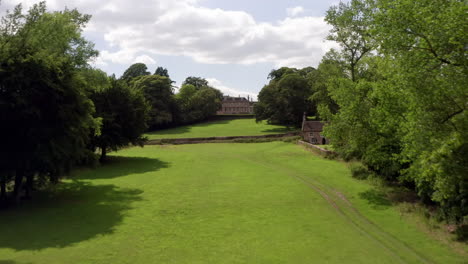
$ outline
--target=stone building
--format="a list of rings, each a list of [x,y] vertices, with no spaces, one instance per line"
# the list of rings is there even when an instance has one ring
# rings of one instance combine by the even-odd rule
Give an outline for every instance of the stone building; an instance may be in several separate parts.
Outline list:
[[[322,134],[324,123],[320,121],[307,121],[307,120],[304,114],[304,116],[302,126],[302,131],[301,129],[303,140],[309,143],[319,145],[324,145],[329,143],[329,142]]]
[[[224,96],[221,109],[217,112],[218,115],[229,114],[254,114],[253,110],[254,102],[250,101],[250,98],[240,97],[238,97]]]

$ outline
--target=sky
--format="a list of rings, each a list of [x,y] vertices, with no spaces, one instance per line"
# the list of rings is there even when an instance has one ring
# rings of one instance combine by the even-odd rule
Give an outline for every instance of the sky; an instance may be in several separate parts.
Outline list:
[[[98,1],[92,0],[48,0],[47,5],[49,10],[62,10],[66,7],[78,9],[81,13],[90,14],[92,18],[83,33],[86,38],[94,43],[100,55],[91,62],[93,66],[118,77],[133,63],[141,62],[146,64],[151,73],[159,66],[167,68],[171,77],[177,87],[189,76],[204,77],[212,86],[221,90],[224,94],[234,96],[249,96],[255,98],[264,85],[268,83],[267,77],[270,71],[283,66],[301,68],[309,66],[316,67],[325,53],[338,44],[324,40],[330,28],[324,20],[325,11],[331,6],[338,4],[339,0],[173,0],[141,0],[137,1],[121,0]],[[1,0],[0,11],[2,15],[9,9],[20,3],[26,8],[39,1],[33,0]]]

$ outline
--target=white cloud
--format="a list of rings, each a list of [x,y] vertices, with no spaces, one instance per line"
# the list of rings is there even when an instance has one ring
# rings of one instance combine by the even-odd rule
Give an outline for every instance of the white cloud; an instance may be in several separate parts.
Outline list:
[[[255,102],[257,99],[257,94],[240,90],[238,89],[229,87],[225,85],[219,80],[215,78],[206,78],[206,79],[212,87],[219,89],[225,95],[233,96],[237,97],[238,96],[245,97],[249,97],[253,99]]]
[[[130,64],[139,59],[155,64],[154,56],[165,55],[187,56],[200,63],[219,64],[239,64],[272,63],[276,66],[283,66],[300,67],[317,65],[323,55],[333,44],[323,41],[330,28],[321,17],[304,16],[296,17],[305,10],[301,7],[288,8],[289,17],[279,21],[268,23],[257,22],[252,15],[242,11],[231,11],[201,7],[196,0],[181,0],[177,1],[167,0],[141,0],[136,4],[127,0],[118,0],[108,1],[104,4],[98,1],[88,0],[48,0],[48,7],[55,9],[63,9],[64,5],[72,8],[76,7],[82,12],[94,15],[86,31],[96,34],[102,34],[107,43],[115,52],[104,50],[95,63],[100,65],[117,64]],[[15,0],[5,0],[1,3],[7,7],[12,6]],[[27,5],[37,1],[26,0]]]
[[[155,65],[156,63],[156,61],[154,59],[147,55],[143,55],[136,57],[134,61],[132,62],[135,63],[143,63],[147,65]]]
[[[288,16],[293,17],[294,17],[305,12],[305,9],[301,6],[295,6],[297,7],[287,8],[287,12]]]

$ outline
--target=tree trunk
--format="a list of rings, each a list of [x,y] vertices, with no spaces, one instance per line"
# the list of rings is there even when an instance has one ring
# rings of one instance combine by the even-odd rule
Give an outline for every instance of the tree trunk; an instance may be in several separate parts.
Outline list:
[[[15,178],[15,182],[12,200],[13,200],[13,203],[18,204],[20,203],[20,197],[23,185],[24,171],[25,170],[17,170],[16,173]]]
[[[6,183],[7,175],[3,175],[1,176],[0,177],[0,201],[4,201],[6,198]]]
[[[107,152],[107,148],[105,145],[101,147],[101,153],[100,162],[102,163],[106,160]]]
[[[28,200],[32,198],[32,192],[34,180],[34,174],[32,173],[28,173],[26,176],[25,194],[25,199],[29,199]]]

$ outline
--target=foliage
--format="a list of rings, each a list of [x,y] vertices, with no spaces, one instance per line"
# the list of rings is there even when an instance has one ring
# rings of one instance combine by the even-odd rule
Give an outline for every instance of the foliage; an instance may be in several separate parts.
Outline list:
[[[363,180],[368,178],[371,173],[368,169],[367,166],[365,166],[362,164],[355,162],[353,164],[352,162],[349,166],[351,173],[352,177],[356,179]]]
[[[337,6],[333,6],[327,11],[325,19],[332,27],[327,39],[335,41],[339,43],[342,49],[342,57],[345,62],[350,74],[351,80],[356,82],[358,66],[360,60],[373,50],[374,41],[369,32],[370,27],[372,23],[372,5],[368,1],[352,0],[349,2],[340,2]]]
[[[271,80],[269,84],[263,87],[258,96],[258,103],[255,105],[254,110],[257,121],[266,120],[270,123],[275,124],[279,124],[299,127],[302,121],[304,112],[314,114],[315,110],[309,98],[312,94],[312,90],[308,84],[307,77],[315,72],[315,69],[305,69],[301,70],[286,68],[285,67],[278,70],[273,70],[269,76]]]
[[[165,77],[170,78],[169,73],[168,75],[168,70],[166,68],[162,67],[157,67],[156,71],[155,71],[154,75],[157,75]]]
[[[143,63],[134,63],[124,72],[120,79],[125,81],[129,82],[134,78],[141,76],[151,75],[149,74],[151,73],[147,71],[147,66]]]
[[[183,82],[182,86],[189,85],[193,85],[195,88],[199,89],[203,87],[207,87],[208,85],[208,81],[205,79],[200,77],[196,77],[190,76],[191,77],[187,77],[185,81]]]
[[[177,107],[174,96],[172,85],[172,81],[167,77],[159,75],[149,75],[147,76],[141,76],[134,79],[131,84],[132,89],[140,91],[144,96],[149,104],[151,109],[149,115],[148,125],[151,130],[163,127],[176,121]]]
[[[445,219],[460,222],[468,213],[468,158],[466,154],[468,133],[468,117],[466,110],[468,99],[467,81],[468,67],[466,48],[468,27],[466,23],[466,5],[460,1],[398,0],[360,1],[356,0],[330,9],[327,15],[327,21],[334,26],[330,38],[342,44],[343,49],[337,57],[356,71],[348,77],[330,75],[326,85],[328,95],[337,105],[339,110],[335,113],[328,107],[319,107],[321,115],[332,121],[325,131],[338,151],[347,158],[359,158],[371,169],[391,180],[398,179],[409,186],[414,186],[423,200],[436,202],[441,206]],[[327,94],[322,93],[312,97],[319,102],[327,102]],[[374,47],[378,48],[375,57],[369,53]]]
[[[34,5],[25,15],[20,5],[2,19],[0,30],[0,108],[2,128],[0,134],[1,144],[0,161],[0,173],[3,179],[2,186],[6,183],[5,179],[15,181],[13,197],[17,201],[21,194],[24,178],[27,178],[27,189],[28,195],[33,186],[35,178],[48,179],[54,182],[75,164],[80,162],[90,154],[85,147],[92,130],[99,132],[99,119],[93,117],[94,109],[92,101],[87,97],[87,83],[80,77],[79,70],[87,67],[87,61],[98,53],[93,48],[93,44],[85,40],[81,35],[82,28],[88,21],[90,17],[68,9],[58,12],[47,12],[45,2]]]
[[[110,78],[108,86],[103,88],[94,90],[90,97],[94,102],[96,109],[96,116],[102,118],[102,124],[101,133],[93,137],[90,144],[93,152],[97,146],[101,151],[101,162],[106,160],[106,155],[108,150],[115,151],[130,144],[142,146],[147,139],[141,135],[147,130],[147,121],[149,117],[150,106],[147,103],[142,92],[134,89],[130,89],[123,81],[115,80],[115,78]]]
[[[312,88],[313,92],[312,96],[310,97],[311,101],[315,103],[317,107],[317,115],[319,119],[326,120],[330,120],[333,114],[337,113],[339,109],[339,105],[330,96],[329,92],[333,87],[335,79],[341,79],[346,78],[346,69],[343,62],[340,57],[340,56],[334,49],[325,54],[316,71],[315,71],[308,75],[309,84]]]
[[[184,82],[183,86],[180,88],[179,93],[175,96],[180,112],[180,119],[181,123],[191,123],[205,120],[216,113],[221,107],[221,102],[223,98],[223,94],[218,90],[212,87],[208,86],[208,83],[205,79],[197,77],[188,77]]]

